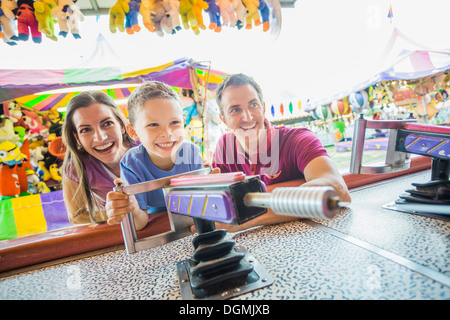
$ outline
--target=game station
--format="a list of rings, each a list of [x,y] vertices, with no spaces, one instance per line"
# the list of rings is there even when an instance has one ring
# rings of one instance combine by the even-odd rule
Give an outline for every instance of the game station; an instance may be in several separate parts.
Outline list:
[[[50,261],[32,266],[5,272],[0,281],[0,291],[8,290],[8,297],[19,299],[114,299],[193,300],[201,301],[224,299],[249,300],[332,299],[336,300],[383,299],[450,299],[449,229],[448,162],[448,126],[427,126],[419,124],[413,119],[398,121],[371,121],[361,118],[356,122],[352,154],[351,173],[343,175],[352,197],[352,203],[342,203],[333,189],[322,187],[301,187],[304,181],[298,180],[265,186],[257,176],[246,176],[240,173],[226,174],[210,174],[210,168],[134,185],[117,185],[116,191],[132,194],[163,188],[168,211],[153,216],[144,230],[136,231],[130,214],[117,226],[84,227],[99,231],[103,236],[65,235],[69,239],[44,250],[35,245],[27,252],[38,251],[48,256],[50,251],[69,250],[78,242],[88,245],[114,238],[116,242],[113,248],[61,259],[56,264]],[[361,145],[365,129],[375,127],[390,128],[389,143],[384,166],[363,166]],[[215,227],[216,222],[237,226],[270,210],[279,215],[291,215],[300,219],[289,222],[230,232]],[[12,265],[25,253],[17,249],[15,253],[3,251],[0,263]],[[153,230],[163,216],[167,217],[169,227],[157,233]],[[197,233],[193,234],[188,228],[196,225]]]

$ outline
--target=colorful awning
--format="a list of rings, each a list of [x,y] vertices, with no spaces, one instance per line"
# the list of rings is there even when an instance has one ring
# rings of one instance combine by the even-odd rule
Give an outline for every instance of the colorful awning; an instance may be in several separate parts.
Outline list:
[[[191,59],[186,58],[182,58],[160,66],[129,72],[125,72],[119,68],[100,68],[45,70],[0,69],[0,102],[4,102],[41,92],[57,89],[94,85],[101,86],[107,86],[117,84],[138,84],[148,80],[156,80],[164,82],[172,86],[182,88],[192,88],[190,69],[194,69],[198,76],[200,84],[205,85],[208,79],[208,89],[214,90],[227,74],[223,72],[215,70],[210,70],[208,66],[196,62]],[[51,98],[51,102],[64,99],[69,95],[57,96]],[[46,110],[44,106],[40,105],[38,110]],[[41,102],[49,97],[40,97]]]

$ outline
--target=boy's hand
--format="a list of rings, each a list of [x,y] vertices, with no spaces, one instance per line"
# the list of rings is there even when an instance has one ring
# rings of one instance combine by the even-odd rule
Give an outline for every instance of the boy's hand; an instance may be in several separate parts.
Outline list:
[[[134,196],[130,196],[124,193],[112,191],[107,194],[105,207],[108,218],[107,223],[111,225],[120,223],[120,221],[124,219],[127,213],[135,211],[139,207],[136,199]],[[113,182],[117,185],[119,183],[123,183],[122,179],[117,179]]]

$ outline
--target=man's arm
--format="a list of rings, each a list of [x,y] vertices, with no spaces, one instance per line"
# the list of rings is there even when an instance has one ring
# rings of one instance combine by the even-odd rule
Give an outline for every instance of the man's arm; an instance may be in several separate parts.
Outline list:
[[[306,182],[301,186],[330,186],[334,188],[339,196],[341,201],[347,202],[351,202],[351,198],[348,189],[344,180],[342,176],[334,163],[329,157],[325,156],[319,156],[314,159],[308,163],[303,172],[305,177]]]
[[[304,174],[306,182],[300,186],[330,186],[335,189],[339,196],[341,201],[350,202],[351,198],[344,180],[332,160],[326,156],[319,156],[312,160],[304,169]],[[231,232],[235,232],[244,230],[258,226],[274,224],[292,221],[299,219],[298,217],[286,216],[276,214],[271,210],[269,208],[267,213],[241,225],[229,225],[221,223],[216,223],[216,229],[225,229]]]

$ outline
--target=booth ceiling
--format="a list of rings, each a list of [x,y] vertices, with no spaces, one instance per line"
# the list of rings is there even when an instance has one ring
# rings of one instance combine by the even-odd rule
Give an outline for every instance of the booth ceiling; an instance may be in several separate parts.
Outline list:
[[[109,9],[115,4],[116,0],[78,0],[76,3],[80,8],[84,15],[105,15],[109,14]],[[282,8],[294,8],[296,0],[278,0]]]

